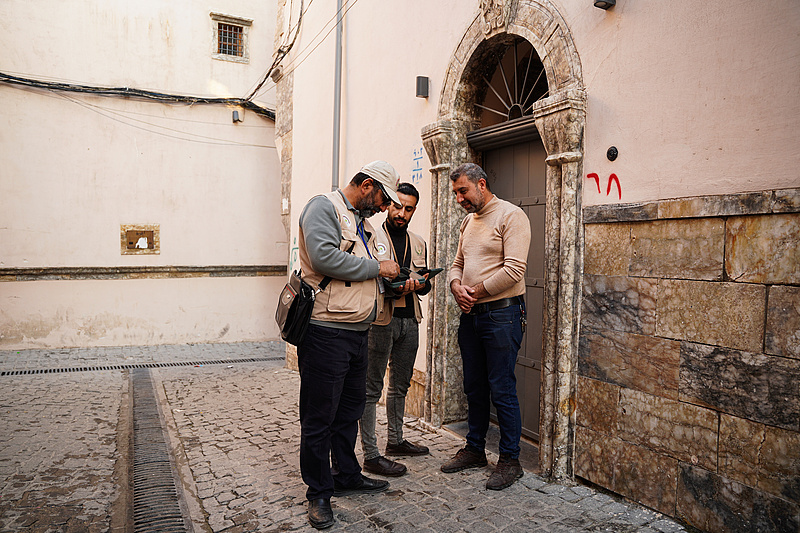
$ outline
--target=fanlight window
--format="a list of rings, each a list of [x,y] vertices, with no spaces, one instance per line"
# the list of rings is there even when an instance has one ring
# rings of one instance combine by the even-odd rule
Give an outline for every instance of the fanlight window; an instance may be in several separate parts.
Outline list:
[[[548,84],[544,68],[533,46],[527,40],[519,38],[513,42],[499,60],[491,79],[483,78],[488,87],[483,101],[474,105],[481,109],[481,124],[482,128],[513,120],[533,114],[533,107],[536,102],[548,95]]]

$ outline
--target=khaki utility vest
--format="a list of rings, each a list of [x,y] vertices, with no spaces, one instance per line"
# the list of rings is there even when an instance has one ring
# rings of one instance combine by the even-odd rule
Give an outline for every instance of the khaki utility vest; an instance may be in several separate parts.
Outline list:
[[[311,319],[319,321],[353,323],[359,323],[365,321],[378,303],[378,310],[384,305],[382,292],[378,288],[379,277],[362,281],[348,281],[332,279],[327,287],[317,294]],[[365,235],[369,239],[366,246],[358,234],[354,213],[347,208],[344,199],[339,191],[333,191],[324,195],[332,202],[338,214],[342,234],[340,249],[346,252],[352,247],[351,254],[363,258],[372,258],[382,261],[391,259],[391,249],[382,232],[376,232],[367,219],[363,220]],[[313,270],[306,247],[304,233],[301,226],[299,234],[299,259],[304,281],[316,289],[325,276]]]
[[[410,231],[406,231],[409,237],[411,252],[410,269],[415,272],[427,267],[427,259],[426,244],[423,238]],[[395,299],[391,298],[386,298],[383,305],[379,309],[378,316],[374,324],[383,326],[388,325],[391,321],[393,315]],[[420,323],[423,316],[421,308],[420,296],[414,292],[414,312],[417,323]],[[391,243],[390,237],[382,229],[378,230],[383,234],[387,242]],[[399,259],[393,255],[391,259],[396,260]]]

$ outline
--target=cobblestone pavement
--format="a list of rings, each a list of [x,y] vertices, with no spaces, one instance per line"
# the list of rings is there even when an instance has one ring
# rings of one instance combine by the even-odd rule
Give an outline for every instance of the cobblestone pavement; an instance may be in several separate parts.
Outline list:
[[[184,497],[195,531],[235,533],[285,531],[315,531],[307,524],[305,490],[299,471],[299,429],[297,404],[300,377],[277,360],[234,364],[236,359],[273,358],[283,350],[279,343],[232,345],[165,346],[141,349],[148,362],[231,361],[221,364],[162,367],[151,371],[162,410]],[[0,434],[0,531],[131,531],[122,505],[126,505],[124,447],[128,397],[127,370],[0,377],[0,402],[4,419]],[[402,458],[410,473],[390,480],[391,488],[386,493],[333,498],[336,523],[330,531],[533,531],[556,532],[595,531],[666,533],[686,531],[682,526],[658,513],[584,486],[549,483],[531,472],[505,491],[488,491],[483,487],[497,456],[490,453],[490,467],[451,474],[440,473],[439,466],[464,444],[461,438],[446,431],[429,428],[415,419],[406,419],[405,437],[431,447],[431,456]],[[107,364],[110,349],[52,351],[0,352],[0,368],[12,358],[19,369],[22,357],[36,357],[50,365],[79,366],[75,361],[92,360]],[[385,444],[385,415],[379,408],[379,444]],[[136,349],[125,348],[126,362],[137,363]]]

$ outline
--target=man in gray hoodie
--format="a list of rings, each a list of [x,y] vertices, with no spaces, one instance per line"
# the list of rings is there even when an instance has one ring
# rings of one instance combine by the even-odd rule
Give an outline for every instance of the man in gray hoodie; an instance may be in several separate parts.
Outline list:
[[[363,476],[354,449],[358,432],[358,422],[364,410],[369,325],[374,321],[384,301],[380,277],[395,278],[399,273],[399,266],[391,258],[390,246],[383,233],[375,230],[366,218],[386,210],[391,203],[400,203],[396,193],[399,176],[393,167],[384,161],[375,161],[363,167],[345,188],[311,198],[300,215],[299,258],[303,279],[314,288],[319,288],[307,333],[298,346],[298,363],[301,379],[299,405],[301,428],[300,463],[302,477],[307,486],[309,523],[319,530],[335,524],[329,498],[354,493],[374,493],[388,489],[388,483]],[[331,458],[338,464],[332,472]]]

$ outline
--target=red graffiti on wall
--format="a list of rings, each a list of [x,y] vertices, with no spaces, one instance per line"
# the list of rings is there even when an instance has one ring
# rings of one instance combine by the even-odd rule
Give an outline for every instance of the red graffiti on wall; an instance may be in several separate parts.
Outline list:
[[[616,184],[618,191],[619,200],[622,197],[621,186],[619,179],[615,173],[611,173],[608,179],[607,189],[606,193],[607,197],[611,192],[612,184]],[[598,194],[602,194],[600,186],[600,176],[596,173],[587,173],[587,179],[594,179],[596,182]]]

